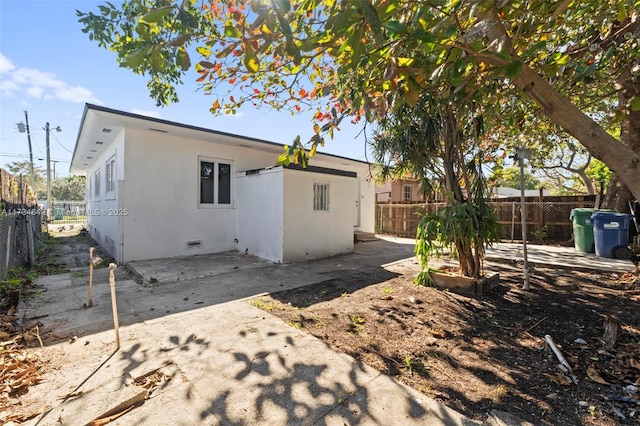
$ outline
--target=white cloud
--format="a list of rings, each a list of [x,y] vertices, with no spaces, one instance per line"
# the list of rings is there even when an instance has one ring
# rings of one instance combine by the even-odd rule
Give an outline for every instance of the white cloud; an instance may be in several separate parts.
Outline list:
[[[161,118],[161,117],[160,113],[154,110],[144,110],[133,108],[131,110],[132,113],[146,116],[156,118]]]
[[[54,99],[78,103],[92,103],[103,104],[88,88],[77,85],[73,85],[62,80],[52,73],[35,69],[16,66],[0,52],[0,94],[4,97],[11,97],[22,96],[30,98],[47,100]]]
[[[0,74],[13,70],[15,67],[8,58],[6,58],[1,52],[0,55]]]

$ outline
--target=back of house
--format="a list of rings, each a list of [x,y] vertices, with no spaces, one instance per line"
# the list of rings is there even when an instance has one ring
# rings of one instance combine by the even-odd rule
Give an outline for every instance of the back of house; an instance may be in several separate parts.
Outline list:
[[[281,263],[315,259],[353,251],[354,232],[374,233],[375,188],[370,176],[368,163],[337,156],[317,153],[308,168],[274,166],[282,148],[281,144],[86,104],[69,172],[87,177],[87,226],[92,237],[120,263],[139,260],[214,253],[236,250]]]

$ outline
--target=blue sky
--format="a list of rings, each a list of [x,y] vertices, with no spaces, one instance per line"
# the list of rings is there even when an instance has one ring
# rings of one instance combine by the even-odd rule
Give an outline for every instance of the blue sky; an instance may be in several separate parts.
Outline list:
[[[245,107],[235,116],[212,116],[208,110],[213,99],[195,91],[196,83],[188,76],[184,79],[185,85],[179,88],[180,103],[163,108],[156,108],[146,89],[146,79],[118,66],[114,53],[99,47],[83,34],[74,10],[95,11],[101,2],[89,0],[0,0],[0,168],[11,162],[28,159],[27,134],[18,132],[17,123],[26,121],[24,111],[28,111],[35,164],[45,169],[45,123],[49,122],[52,129],[60,125],[62,132],[51,132],[50,147],[52,160],[56,160],[56,176],[67,176],[85,102],[184,123],[263,139],[284,144],[289,143],[299,134],[305,141],[312,134],[311,114],[292,115],[288,113]],[[322,151],[365,161],[365,141],[360,132],[362,126],[353,126],[345,121],[332,140],[328,140]]]

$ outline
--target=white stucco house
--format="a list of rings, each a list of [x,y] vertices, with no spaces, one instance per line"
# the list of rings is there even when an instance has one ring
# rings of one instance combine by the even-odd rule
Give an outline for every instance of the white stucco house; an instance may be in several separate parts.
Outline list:
[[[283,149],[281,144],[86,104],[70,168],[70,174],[86,176],[88,224],[89,234],[121,264],[138,260],[213,253],[237,250],[275,262],[286,263],[326,257],[353,251],[354,232],[374,233],[375,188],[370,176],[368,163],[333,155],[317,153],[307,168],[273,166]]]

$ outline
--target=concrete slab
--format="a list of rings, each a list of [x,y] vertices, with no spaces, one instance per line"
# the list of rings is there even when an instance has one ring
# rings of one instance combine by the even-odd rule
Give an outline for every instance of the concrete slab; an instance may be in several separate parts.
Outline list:
[[[554,266],[558,267],[621,273],[635,270],[635,265],[629,260],[619,260],[600,257],[590,253],[581,253],[577,251],[572,247],[563,247],[544,245],[527,244],[527,254],[528,262],[544,266]],[[512,243],[499,243],[487,249],[485,259],[493,261],[523,261],[523,248],[522,244]]]
[[[141,261],[128,262],[127,267],[142,278],[145,283],[155,283],[172,282],[211,277],[236,271],[242,269],[264,268],[273,264],[253,256],[245,255],[238,252],[226,252],[213,255],[203,255],[179,257]]]
[[[388,263],[414,257],[414,240],[385,236],[379,236],[375,241],[360,242],[354,245],[354,251],[349,254],[307,262],[279,265],[248,255],[236,252],[229,252],[216,254],[185,257],[178,257],[131,262],[127,264],[127,268],[131,269],[145,284],[156,285],[192,280],[199,280],[240,271],[259,269],[259,272],[250,276],[259,278],[263,273],[274,273],[271,271],[281,271],[282,276],[293,274],[318,274],[326,280],[328,276],[338,277],[345,271],[355,271],[363,267],[380,266]]]

